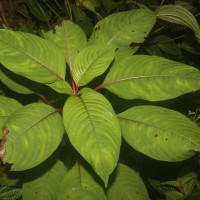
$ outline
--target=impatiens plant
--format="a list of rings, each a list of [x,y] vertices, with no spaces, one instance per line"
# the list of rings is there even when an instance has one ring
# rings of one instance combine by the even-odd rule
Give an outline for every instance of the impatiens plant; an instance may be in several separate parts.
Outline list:
[[[142,8],[113,14],[99,21],[94,28],[91,36],[88,40],[86,35],[80,27],[71,21],[67,20],[62,22],[61,26],[56,26],[54,31],[44,32],[42,37],[23,32],[17,32],[6,29],[0,29],[0,79],[3,84],[17,93],[24,94],[24,98],[28,98],[30,95],[39,96],[40,100],[36,98],[28,103],[2,95],[0,97],[0,118],[1,134],[0,155],[2,166],[9,172],[3,173],[1,183],[9,187],[22,185],[22,190],[5,190],[5,194],[18,197],[22,194],[24,200],[46,199],[51,200],[95,200],[150,199],[145,185],[136,169],[129,168],[120,156],[120,149],[128,143],[132,148],[147,156],[160,161],[176,162],[186,160],[196,155],[200,150],[200,128],[184,115],[176,111],[156,105],[156,102],[175,98],[183,94],[200,90],[200,72],[197,68],[161,57],[148,55],[136,54],[140,46],[145,40],[156,23],[158,17],[165,20],[187,26],[195,31],[195,36],[199,39],[198,25],[194,17],[186,14],[181,18],[183,10],[178,14],[166,6],[154,12],[146,8]],[[129,102],[136,99],[145,100],[146,104],[134,106]],[[18,172],[17,180],[8,175]],[[115,100],[121,102],[120,109],[116,108]],[[154,105],[149,104],[154,101]]]

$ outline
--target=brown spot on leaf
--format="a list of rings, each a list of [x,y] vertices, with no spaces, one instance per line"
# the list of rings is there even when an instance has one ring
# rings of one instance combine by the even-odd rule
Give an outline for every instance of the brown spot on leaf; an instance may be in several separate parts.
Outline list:
[[[3,136],[6,136],[9,132],[9,131],[8,127],[4,126],[3,125],[2,130]]]
[[[156,135],[155,133],[154,137],[158,137],[157,133]]]
[[[96,26],[94,29],[94,31],[96,31],[100,30],[100,26]]]

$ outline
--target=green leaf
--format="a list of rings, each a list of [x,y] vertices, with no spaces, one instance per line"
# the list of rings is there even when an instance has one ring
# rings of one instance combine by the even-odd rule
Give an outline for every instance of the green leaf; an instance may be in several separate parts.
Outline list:
[[[95,6],[93,0],[78,0],[77,2],[77,6],[82,6],[91,11],[92,12],[96,13],[95,8]]]
[[[85,169],[81,166],[77,164],[70,170],[69,170],[62,183],[60,187],[59,194],[57,200],[78,200],[82,199],[89,200],[106,200],[106,197],[103,188],[99,185],[91,174]]]
[[[179,56],[181,55],[181,51],[180,49],[173,39],[167,36],[163,35],[159,35],[154,39],[152,40],[152,44],[156,45],[160,49],[168,54],[169,54],[175,57],[175,56]]]
[[[3,200],[17,200],[22,196],[22,192],[21,188],[17,188],[5,186],[1,186],[0,189],[0,199]]]
[[[194,91],[200,89],[200,71],[190,66],[177,62],[172,61],[164,58],[155,56],[139,55],[135,55],[120,59],[113,64],[113,65],[105,80],[103,85],[99,86],[97,89],[104,87],[115,94],[125,99],[143,99],[147,100],[154,101],[164,100],[176,97],[182,94]]]
[[[30,94],[34,93],[33,91],[26,87],[20,84],[19,84],[9,77],[0,69],[0,79],[2,82],[3,83],[9,88],[14,91],[18,93],[25,94]]]
[[[0,97],[0,130],[1,130],[4,123],[10,116],[13,112],[22,107],[22,105],[17,101],[13,99],[7,97],[1,96]],[[2,139],[3,135],[1,131],[0,135],[0,139]]]
[[[99,93],[90,89],[86,88],[81,91],[79,96],[72,96],[68,98],[64,106],[63,113],[64,124],[69,138],[72,144],[76,149],[93,168],[97,174],[101,177],[106,186],[107,184],[109,175],[111,174],[116,165],[118,161],[119,154],[121,141],[121,136],[119,124],[113,109],[107,99]]]
[[[190,195],[195,187],[196,183],[197,185],[198,178],[198,174],[195,170],[193,165],[192,167],[187,167],[180,171],[179,175],[178,176],[177,180],[182,187],[182,193],[186,195],[186,196],[190,196]]]
[[[110,15],[97,23],[91,36],[89,42],[90,44],[111,45],[115,46],[115,47],[119,48],[118,53],[119,54],[127,56],[127,54],[132,55],[138,48],[139,44],[143,42],[156,22],[156,17],[154,13],[148,9],[136,9],[130,11],[120,12]]]
[[[123,199],[130,200],[149,200],[148,194],[145,186],[142,180],[138,174],[137,172],[122,164],[118,164],[118,167],[117,167],[115,176],[113,181],[108,189],[107,194],[108,200],[125,200]]]
[[[38,19],[44,22],[48,22],[50,20],[50,16],[51,17],[47,11],[47,8],[42,1],[34,0],[26,0],[26,2],[32,14]]]
[[[13,171],[19,171],[28,169],[33,167],[41,163],[53,153],[58,146],[61,141],[63,135],[64,129],[61,117],[57,110],[45,104],[39,103],[34,103],[23,107],[19,109],[15,112],[8,118],[4,124],[3,132],[5,132],[6,141],[3,147],[6,153],[2,156],[3,158],[3,162],[7,163],[12,164],[11,169]]]
[[[199,26],[196,19],[195,18],[192,13],[183,7],[178,5],[164,5],[160,7],[157,12],[157,17],[169,22],[179,24],[187,27],[193,30],[196,35],[199,36],[200,32]]]
[[[61,27],[57,26],[55,28],[56,31],[54,35],[53,31],[50,31],[44,34],[45,39],[51,41],[58,46],[65,56],[65,58],[68,64],[72,66],[73,66],[75,56],[79,53],[79,51],[85,47],[86,47],[87,43],[87,39],[85,34],[83,30],[77,25],[75,24],[71,21],[67,20],[68,21],[63,21],[62,25],[60,26]]]
[[[104,73],[114,58],[115,54],[115,48],[110,46],[94,45],[88,47],[84,49],[76,56],[73,69],[72,70],[73,77],[75,81],[78,86],[82,86],[85,85],[93,79],[100,75]]]
[[[59,188],[60,190],[61,183],[67,172],[66,167],[62,162],[58,160],[49,169],[39,176],[38,177],[23,184],[23,200],[31,200],[42,199],[55,200],[57,199]],[[39,174],[39,171],[34,172],[34,176],[36,173]],[[48,166],[45,166],[45,170],[47,167]]]
[[[71,86],[65,81],[57,81],[57,82],[49,84],[45,84],[50,87],[51,87],[51,88],[59,93],[72,95],[73,93]]]
[[[166,196],[166,200],[185,200],[185,196],[181,193],[177,191],[169,191],[164,195]]]
[[[20,32],[16,32],[8,30],[0,30],[0,44],[1,48],[0,55],[0,61],[6,68],[15,73],[23,76],[34,81],[45,84],[51,84],[59,81],[63,82],[65,78],[66,65],[64,56],[60,50],[52,43],[32,34]],[[70,88],[69,84],[67,88]]]
[[[118,114],[118,118],[120,123],[123,138],[135,149],[140,152],[152,158],[159,160],[173,162],[185,160],[195,155],[195,151],[200,151],[200,130],[198,126],[182,114],[175,111],[164,108],[153,106],[137,106]]]

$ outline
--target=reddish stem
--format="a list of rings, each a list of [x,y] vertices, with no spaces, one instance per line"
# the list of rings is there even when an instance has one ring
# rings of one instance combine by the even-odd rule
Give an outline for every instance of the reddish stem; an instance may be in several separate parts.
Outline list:
[[[37,93],[37,94],[44,102],[45,103],[50,106],[52,106],[52,104],[48,101],[44,95]]]

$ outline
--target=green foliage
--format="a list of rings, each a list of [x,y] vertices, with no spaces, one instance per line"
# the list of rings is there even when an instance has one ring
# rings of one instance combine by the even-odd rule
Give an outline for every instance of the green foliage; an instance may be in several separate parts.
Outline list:
[[[1,163],[0,188],[2,192],[0,199],[45,199],[60,200],[64,199],[75,200],[85,199],[89,200],[154,199],[159,199],[159,195],[167,199],[177,199],[195,198],[199,191],[199,183],[197,169],[199,165],[200,137],[200,130],[198,126],[199,114],[198,107],[195,113],[184,117],[185,108],[178,105],[179,99],[187,99],[190,94],[197,94],[200,89],[200,67],[186,57],[182,50],[199,55],[193,44],[199,45],[197,41],[193,43],[183,40],[179,46],[172,37],[161,31],[163,21],[155,21],[159,18],[166,21],[184,26],[193,30],[193,38],[198,40],[199,26],[197,21],[190,11],[180,6],[168,5],[160,6],[155,3],[157,10],[153,11],[146,6],[135,2],[131,8],[129,4],[120,6],[116,2],[98,1],[76,1],[76,5],[70,1],[64,1],[65,11],[59,1],[25,1],[33,15],[41,21],[47,23],[49,28],[53,25],[52,20],[54,14],[61,20],[60,14],[67,13],[68,18],[76,20],[64,20],[53,29],[48,31],[44,29],[40,32],[42,36],[24,32],[5,29],[0,29],[0,79],[2,88],[0,92],[0,122],[1,130],[0,155]],[[169,177],[165,175],[164,180],[159,177],[151,177],[145,169],[146,163],[150,171],[154,169],[150,163],[163,164],[165,161],[179,171],[178,176]],[[95,24],[92,30],[88,31],[77,25],[78,19],[86,18],[91,15],[95,16],[98,22],[90,21],[87,25]],[[59,14],[53,9],[55,5],[60,8]],[[123,12],[111,12],[119,7]],[[154,195],[152,188],[158,192]],[[188,165],[195,167],[184,168]]]

